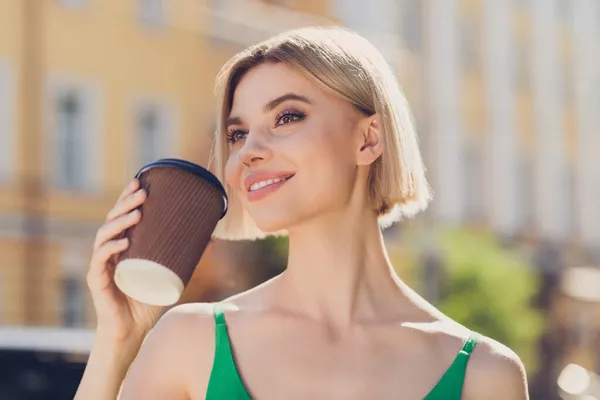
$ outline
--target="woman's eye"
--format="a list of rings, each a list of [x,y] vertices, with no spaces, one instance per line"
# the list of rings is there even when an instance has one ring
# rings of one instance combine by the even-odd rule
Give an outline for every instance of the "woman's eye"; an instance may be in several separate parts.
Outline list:
[[[240,130],[233,130],[229,132],[228,131],[226,141],[229,143],[235,143],[240,140],[242,140],[246,137],[247,133],[247,132]]]
[[[303,114],[286,112],[288,113],[284,113],[277,118],[277,121],[276,126],[284,125],[289,123],[303,119],[305,117]]]

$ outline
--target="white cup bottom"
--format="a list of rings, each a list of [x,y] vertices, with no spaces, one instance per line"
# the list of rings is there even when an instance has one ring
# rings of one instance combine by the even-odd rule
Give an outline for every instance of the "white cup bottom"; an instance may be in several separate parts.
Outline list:
[[[120,290],[128,296],[142,303],[159,306],[166,306],[174,304],[179,300],[184,289],[184,284],[177,274],[160,264],[152,261],[141,259],[127,259],[122,261],[117,265],[115,275],[115,283]]]

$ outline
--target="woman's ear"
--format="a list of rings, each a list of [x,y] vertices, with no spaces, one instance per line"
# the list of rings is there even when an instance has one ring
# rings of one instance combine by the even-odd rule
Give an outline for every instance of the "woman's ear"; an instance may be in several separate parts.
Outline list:
[[[360,128],[360,132],[362,136],[362,140],[360,143],[360,147],[357,154],[357,165],[369,165],[375,162],[381,155],[383,151],[383,141],[382,134],[376,113],[362,121],[361,120]]]

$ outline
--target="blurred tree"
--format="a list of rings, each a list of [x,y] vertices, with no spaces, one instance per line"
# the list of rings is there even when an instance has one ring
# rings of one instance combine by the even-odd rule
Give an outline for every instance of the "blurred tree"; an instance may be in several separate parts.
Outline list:
[[[514,251],[503,247],[498,238],[491,233],[486,232],[444,228],[427,235],[415,235],[417,242],[404,243],[404,248],[408,248],[411,254],[403,258],[410,264],[402,267],[413,269],[412,275],[422,277],[411,285],[448,316],[468,328],[490,337],[508,346],[520,356],[531,375],[537,368],[538,357],[536,353],[537,343],[544,329],[542,314],[533,305],[538,289],[538,275],[535,271],[535,267]]]
[[[288,251],[288,238],[283,236],[269,236],[264,239],[255,242],[253,254],[246,255],[250,259],[249,264],[253,265],[253,269],[251,287],[259,284],[281,273],[286,268]]]

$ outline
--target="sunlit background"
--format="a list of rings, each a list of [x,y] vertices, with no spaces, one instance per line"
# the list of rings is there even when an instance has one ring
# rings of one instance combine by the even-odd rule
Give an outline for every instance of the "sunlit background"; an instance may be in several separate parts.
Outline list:
[[[95,233],[125,184],[144,163],[162,157],[180,157],[207,166],[214,116],[213,81],[221,65],[238,50],[281,31],[301,26],[343,24],[367,36],[386,55],[410,101],[436,199],[427,213],[385,232],[388,248],[399,275],[454,319],[513,347],[527,365],[532,399],[600,399],[600,287],[600,0],[0,0],[0,399],[69,399],[74,395],[91,343],[95,318],[84,278]],[[284,269],[287,242],[279,238],[256,242],[215,242],[206,252],[184,296],[184,301],[216,301],[266,280]]]

